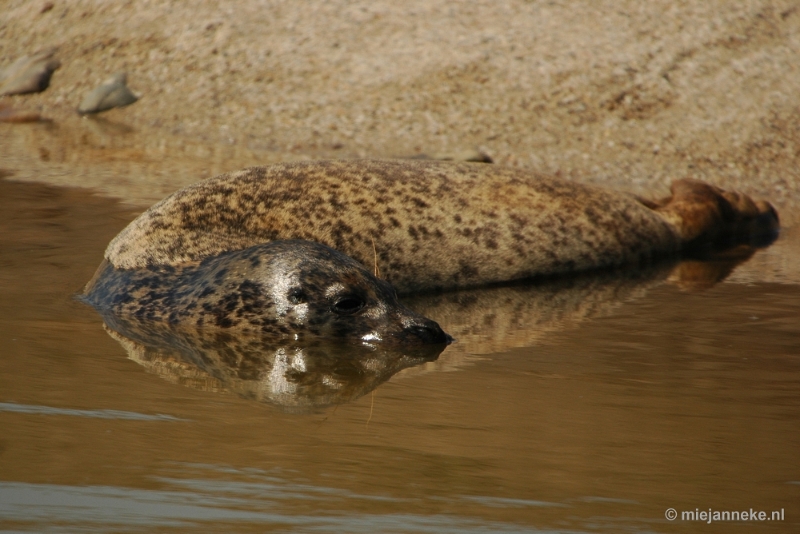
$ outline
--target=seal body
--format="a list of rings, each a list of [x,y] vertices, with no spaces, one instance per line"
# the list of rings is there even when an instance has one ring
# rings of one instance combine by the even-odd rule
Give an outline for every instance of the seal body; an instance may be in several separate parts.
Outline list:
[[[201,328],[219,328],[298,339],[310,336],[372,343],[384,341],[401,344],[449,342],[449,338],[436,323],[413,312],[398,302],[395,292],[387,282],[377,279],[353,259],[318,243],[288,240],[267,243],[206,258],[198,263],[178,266],[152,265],[139,269],[119,270],[107,263],[101,266],[95,278],[87,287],[84,299],[104,313],[151,322],[155,321]]]
[[[370,267],[377,262],[381,275],[401,293],[481,285],[632,263],[679,251],[681,241],[672,224],[633,197],[531,173],[486,165],[423,161],[334,161],[286,164],[248,169],[216,177],[182,189],[149,209],[112,240],[104,257],[118,269],[135,269],[155,265],[175,266],[262,243],[282,239],[302,239],[325,244]]]
[[[387,281],[402,293],[476,286],[653,261],[706,243],[777,231],[777,213],[767,204],[693,180],[675,181],[670,198],[651,201],[528,172],[486,165],[407,160],[403,161],[335,161],[285,164],[252,168],[212,178],[180,190],[147,210],[112,240],[105,253],[105,264],[87,288],[87,300],[102,310],[143,319],[205,327],[234,328],[289,335],[328,335],[365,341],[393,339],[402,342],[442,343],[450,340],[437,325],[401,306]],[[374,277],[364,266],[371,266],[385,281]]]

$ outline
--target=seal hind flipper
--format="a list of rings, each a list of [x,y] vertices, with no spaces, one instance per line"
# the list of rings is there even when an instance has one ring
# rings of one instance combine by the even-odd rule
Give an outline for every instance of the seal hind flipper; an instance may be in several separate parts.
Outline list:
[[[779,221],[777,212],[772,205],[764,201],[754,201],[747,195],[734,191],[727,191],[695,179],[681,179],[673,182],[671,186],[671,196],[659,201],[641,201],[647,206],[656,211],[675,228],[681,240],[684,253],[689,254],[727,248],[741,244],[762,246],[773,241],[777,235],[779,227]]]

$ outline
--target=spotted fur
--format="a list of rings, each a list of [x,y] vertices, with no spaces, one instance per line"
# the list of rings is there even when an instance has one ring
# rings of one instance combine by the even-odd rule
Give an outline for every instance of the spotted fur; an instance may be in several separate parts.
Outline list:
[[[407,161],[337,161],[293,163],[251,168],[202,181],[170,195],[137,218],[107,246],[106,263],[88,289],[89,300],[102,309],[150,320],[207,327],[245,329],[286,335],[304,333],[363,339],[370,336],[441,341],[446,339],[438,326],[400,306],[391,287],[368,273],[364,266],[374,268],[401,293],[475,286],[638,263],[735,238],[775,234],[778,218],[772,206],[692,180],[676,181],[669,199],[650,201],[529,172],[486,165]],[[345,320],[329,316],[332,308],[331,286],[338,285],[345,292],[360,292],[370,304]],[[313,316],[299,317],[286,303],[289,280],[301,280],[316,303]]]
[[[678,252],[698,226],[685,210],[672,210],[664,203],[644,203],[630,196],[524,171],[486,165],[425,161],[331,161],[282,164],[248,169],[215,177],[180,190],[147,210],[108,245],[105,258],[119,269],[134,269],[157,265],[176,266],[224,253],[279,239],[301,239],[323,243],[371,267],[376,259],[382,276],[402,293],[478,285],[634,263]],[[690,207],[699,206],[699,199],[690,199]]]
[[[85,299],[104,313],[149,322],[157,322],[208,329],[230,329],[278,337],[322,337],[372,342],[385,341],[400,343],[445,343],[450,340],[436,323],[413,312],[399,303],[394,291],[387,282],[377,279],[356,261],[324,245],[305,241],[287,240],[267,243],[210,257],[198,263],[178,266],[152,265],[138,269],[119,270],[106,262],[86,289]]]

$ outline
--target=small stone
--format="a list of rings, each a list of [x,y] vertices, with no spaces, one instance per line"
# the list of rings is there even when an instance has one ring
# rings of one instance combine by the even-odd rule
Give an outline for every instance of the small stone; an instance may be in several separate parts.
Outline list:
[[[493,163],[492,158],[487,154],[479,150],[466,150],[462,151],[442,153],[426,154],[424,153],[413,156],[409,159],[435,160],[446,161],[475,162],[486,163]]]
[[[38,122],[44,120],[39,113],[19,110],[7,105],[0,105],[0,122],[13,123],[19,123]]]
[[[61,66],[61,62],[53,58],[57,48],[51,47],[39,51],[34,54],[20,58],[4,69],[0,70],[0,95],[11,95],[33,93],[44,91],[48,87],[53,72]]]
[[[121,72],[115,74],[106,80],[98,87],[86,95],[78,108],[78,113],[83,114],[97,113],[118,107],[123,107],[131,104],[137,101],[138,97],[134,95],[126,85],[127,80],[127,76],[125,72]]]

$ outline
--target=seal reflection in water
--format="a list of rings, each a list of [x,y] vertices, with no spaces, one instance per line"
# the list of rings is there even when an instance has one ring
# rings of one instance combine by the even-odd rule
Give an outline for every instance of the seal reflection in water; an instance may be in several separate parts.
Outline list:
[[[131,223],[107,247],[104,264],[86,290],[86,299],[103,312],[204,328],[259,330],[265,334],[326,336],[363,341],[393,341],[401,343],[447,343],[449,339],[436,324],[400,306],[390,286],[370,274],[364,266],[377,264],[386,280],[402,293],[471,287],[627,265],[639,265],[683,253],[753,241],[766,243],[776,236],[778,216],[769,204],[692,180],[675,181],[670,198],[651,201],[523,171],[484,165],[423,161],[329,161],[257,167],[212,178],[186,188],[156,204]],[[304,279],[309,286],[292,283]]]
[[[743,257],[737,256],[734,260],[665,262],[642,269],[607,271],[554,279],[540,283],[473,289],[407,297],[413,308],[442,321],[460,342],[446,350],[442,344],[403,346],[383,344],[344,344],[316,338],[301,342],[291,339],[277,340],[253,332],[230,329],[179,328],[162,321],[144,321],[112,315],[105,316],[108,333],[122,345],[130,358],[148,371],[172,383],[212,392],[225,391],[247,399],[272,404],[287,412],[307,412],[353,401],[376,388],[399,372],[416,373],[460,368],[477,358],[515,348],[535,346],[558,332],[575,329],[588,320],[614,314],[626,303],[642,297],[652,288],[669,279],[684,288],[687,281],[692,290],[710,286],[724,278]],[[691,276],[685,278],[687,265]]]
[[[403,346],[380,344],[358,344],[332,343],[317,339],[302,342],[282,340],[230,329],[181,329],[159,322],[146,322],[115,316],[106,316],[106,331],[127,350],[129,358],[144,367],[147,371],[173,383],[205,391],[226,391],[247,399],[272,404],[288,412],[307,412],[353,401],[376,388],[401,370],[436,360],[446,346],[442,344]]]

